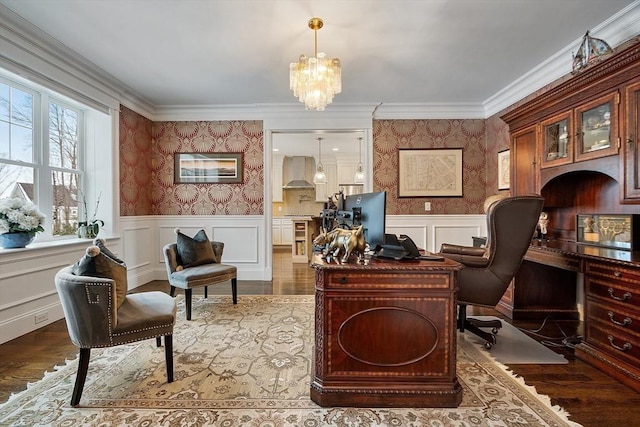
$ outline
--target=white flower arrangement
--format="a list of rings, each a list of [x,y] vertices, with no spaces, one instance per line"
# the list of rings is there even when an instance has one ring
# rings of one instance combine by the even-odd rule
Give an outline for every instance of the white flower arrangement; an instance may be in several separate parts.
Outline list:
[[[25,232],[33,236],[37,233],[44,231],[43,224],[45,217],[38,209],[35,205],[20,198],[7,198],[5,199],[0,199],[0,232],[7,232],[11,233],[18,232]]]

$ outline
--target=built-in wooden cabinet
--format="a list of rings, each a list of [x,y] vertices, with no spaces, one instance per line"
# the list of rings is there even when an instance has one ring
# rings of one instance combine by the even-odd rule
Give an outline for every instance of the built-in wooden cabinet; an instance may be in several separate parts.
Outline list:
[[[637,214],[640,201],[640,158],[637,139],[640,135],[640,37],[617,48],[615,54],[591,66],[516,107],[501,117],[509,126],[511,137],[511,194],[516,195],[538,193],[545,197],[544,210],[549,217],[547,240],[532,243],[524,262],[498,307],[501,312],[513,318],[574,317],[579,313],[573,299],[585,307],[584,318],[585,342],[577,347],[576,355],[640,391],[640,333],[635,324],[640,322],[640,306],[637,301],[640,276],[640,255],[636,250],[627,254],[630,261],[622,262],[612,254],[626,251],[606,251],[594,258],[589,255],[591,247],[577,242],[577,215],[610,213],[623,214]],[[584,278],[584,289],[576,294],[579,272]]]
[[[625,106],[626,112],[625,127],[621,139],[623,140],[622,149],[623,189],[623,198],[626,200],[640,201],[640,145],[638,142],[640,135],[640,81],[627,86],[625,93]]]
[[[536,126],[530,126],[512,134],[511,157],[511,192],[515,195],[538,194],[540,190],[539,178],[540,174],[539,162],[537,161],[536,138],[537,130]],[[515,171],[519,173],[512,173]]]
[[[539,145],[541,150],[540,159],[541,168],[556,166],[573,162],[573,143],[575,136],[572,132],[572,115],[570,111],[566,111],[552,117],[541,122],[540,127],[541,136]]]
[[[587,69],[525,103],[501,117],[509,124],[511,135],[511,192],[515,195],[544,191],[545,185],[560,176],[575,172],[597,172],[611,177],[619,186],[617,200],[607,201],[605,207],[614,212],[619,204],[640,203],[640,186],[638,144],[640,97],[640,43],[635,40],[618,49],[618,53]],[[595,192],[612,194],[609,188],[597,188]]]
[[[541,169],[618,154],[619,143],[618,132],[619,123],[618,118],[618,112],[620,100],[619,91],[614,92],[590,101],[573,109],[563,111],[539,122],[539,136],[538,140],[540,165]]]
[[[620,101],[620,93],[616,90],[612,92],[577,107],[575,111],[576,134],[575,145],[575,161],[587,160],[612,155],[618,154],[620,142],[618,137],[620,123],[618,119],[618,109]]]

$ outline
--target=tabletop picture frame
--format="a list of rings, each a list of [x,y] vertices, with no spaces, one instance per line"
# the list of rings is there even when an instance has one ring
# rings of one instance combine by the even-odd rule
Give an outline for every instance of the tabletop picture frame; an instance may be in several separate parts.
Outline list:
[[[461,197],[463,193],[462,183],[463,157],[461,148],[448,148],[444,149],[398,149],[398,197]]]
[[[243,183],[243,157],[242,153],[220,153],[213,152],[209,153],[175,153],[174,181],[176,184],[189,183],[196,183],[200,184],[211,183]]]
[[[498,190],[508,190],[510,187],[510,152],[509,149],[498,152],[497,162],[498,168]]]

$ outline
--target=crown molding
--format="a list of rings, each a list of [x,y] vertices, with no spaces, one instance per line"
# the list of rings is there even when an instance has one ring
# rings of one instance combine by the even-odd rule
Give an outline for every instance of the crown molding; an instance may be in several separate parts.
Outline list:
[[[572,65],[573,55],[583,39],[583,34],[579,38],[527,73],[492,96],[483,103],[485,110],[485,117],[488,118],[530,95],[536,91],[572,72]],[[590,35],[603,39],[612,46],[616,47],[637,36],[640,25],[640,0],[636,0],[625,8],[589,31]]]

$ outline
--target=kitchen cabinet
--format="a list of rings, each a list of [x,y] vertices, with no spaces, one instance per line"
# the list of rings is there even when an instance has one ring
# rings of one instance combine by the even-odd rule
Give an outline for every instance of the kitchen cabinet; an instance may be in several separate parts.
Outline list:
[[[293,227],[292,261],[294,263],[308,263],[311,250],[311,233],[309,229],[311,218],[307,219],[292,219]]]
[[[624,131],[622,151],[623,160],[622,164],[623,170],[623,196],[626,201],[640,201],[640,147],[638,143],[638,139],[640,135],[640,81],[628,86],[625,91],[626,127]]]
[[[291,219],[287,218],[275,218],[275,216],[272,220],[272,245],[291,245],[293,240],[293,228]]]

